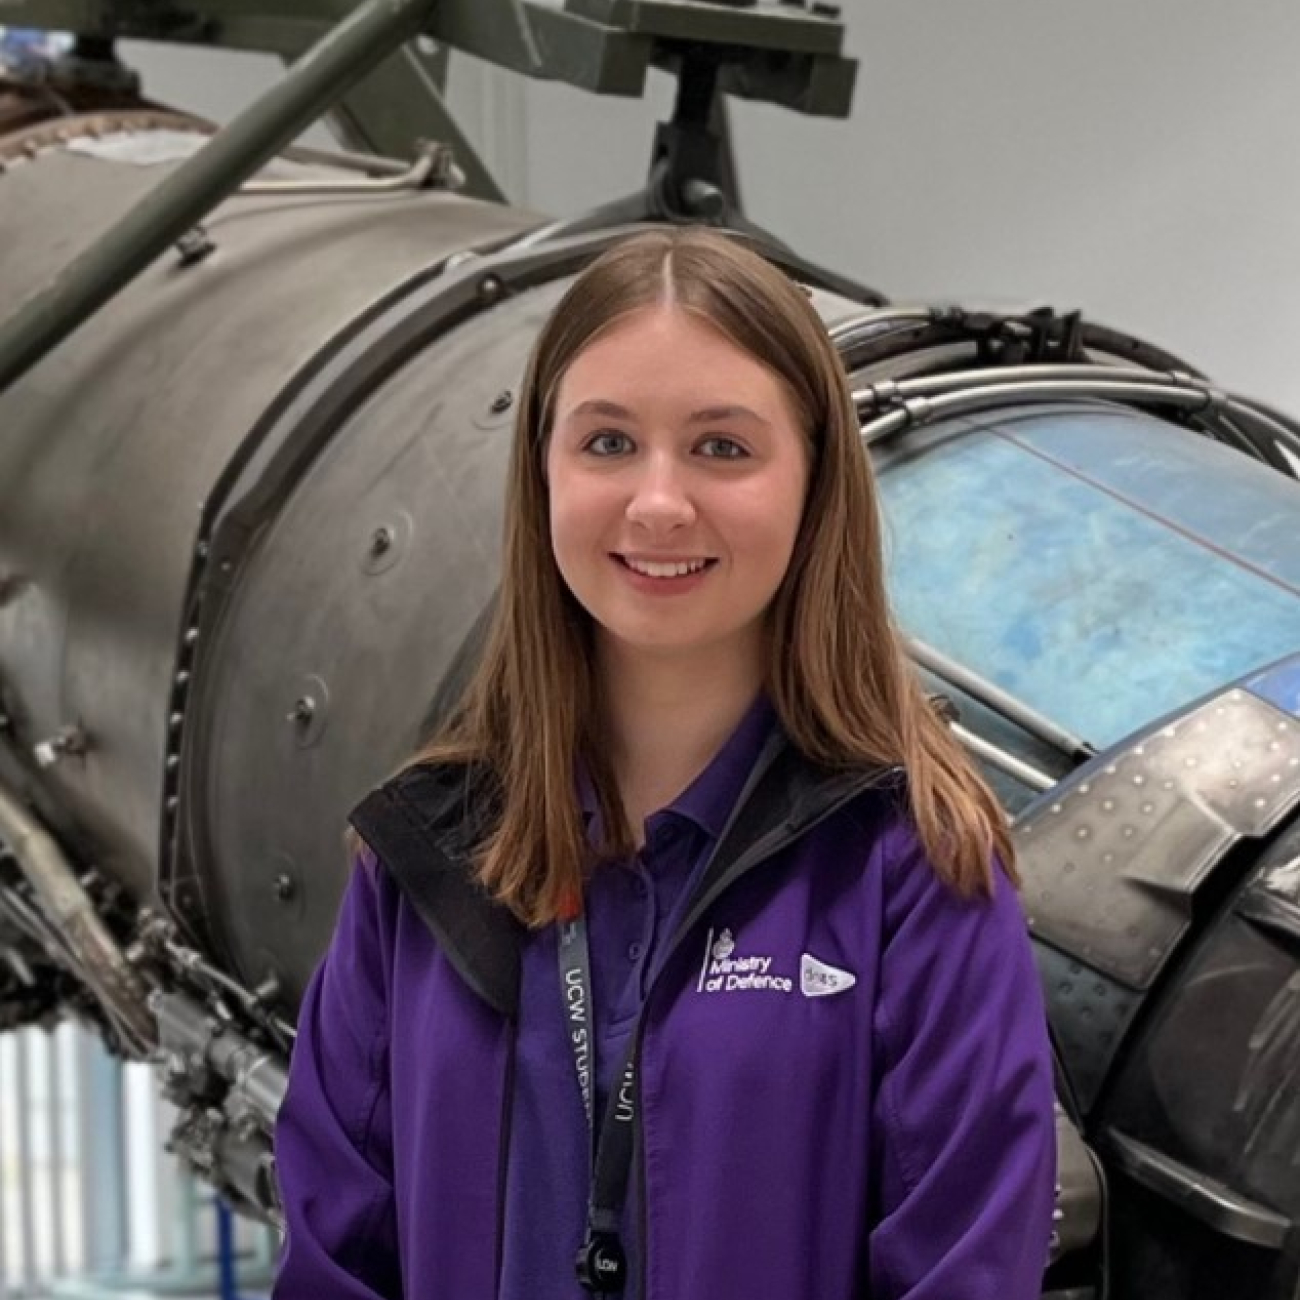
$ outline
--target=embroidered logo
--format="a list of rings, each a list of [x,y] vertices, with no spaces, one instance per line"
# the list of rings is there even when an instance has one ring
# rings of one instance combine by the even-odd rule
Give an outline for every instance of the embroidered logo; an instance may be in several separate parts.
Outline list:
[[[793,992],[793,978],[772,973],[773,957],[762,955],[736,955],[737,947],[734,933],[725,927],[716,937],[711,928],[706,938],[704,958],[697,987],[698,991],[706,994],[751,991]]]
[[[848,990],[856,984],[856,976],[852,973],[825,963],[805,952],[801,956],[800,973],[800,988],[804,996],[811,998],[828,996]]]

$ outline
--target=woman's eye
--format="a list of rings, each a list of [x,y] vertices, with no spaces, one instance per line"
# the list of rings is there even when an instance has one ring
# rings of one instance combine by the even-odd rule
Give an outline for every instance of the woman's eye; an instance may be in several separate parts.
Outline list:
[[[736,441],[728,437],[719,435],[707,438],[700,445],[700,449],[706,456],[723,459],[740,459],[748,456],[748,451]]]
[[[630,448],[631,442],[627,435],[614,431],[602,431],[597,433],[586,442],[584,450],[598,456],[614,456],[622,454]]]

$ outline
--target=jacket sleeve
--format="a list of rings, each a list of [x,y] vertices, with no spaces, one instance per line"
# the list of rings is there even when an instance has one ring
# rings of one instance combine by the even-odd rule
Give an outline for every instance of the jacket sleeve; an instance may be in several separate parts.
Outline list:
[[[287,1231],[273,1292],[274,1300],[397,1300],[402,1294],[394,1198],[388,1070],[387,921],[382,877],[372,855],[365,851],[354,867],[329,948],[304,997],[290,1066],[288,1089],[276,1124],[275,1151]]]
[[[1051,1056],[1041,989],[1024,918],[1013,888],[998,867],[993,898],[962,899],[938,879],[910,822],[898,822],[879,843],[886,891],[885,932],[875,1030],[882,1057],[875,1095],[873,1167],[877,1196],[869,1259],[872,1300],[1038,1300],[1049,1248],[1055,1185],[1055,1122]]]

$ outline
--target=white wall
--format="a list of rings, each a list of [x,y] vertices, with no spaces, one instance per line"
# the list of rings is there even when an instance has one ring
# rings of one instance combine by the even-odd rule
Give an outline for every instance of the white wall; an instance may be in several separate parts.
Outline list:
[[[746,212],[807,254],[900,298],[978,299],[1072,308],[1176,351],[1223,383],[1300,413],[1300,368],[1293,364],[1296,303],[1300,298],[1300,172],[1296,136],[1300,115],[1300,6],[1293,0],[1258,0],[1247,8],[1220,0],[898,0],[887,4],[848,0],[849,52],[862,60],[853,119],[847,122],[818,121],[761,105],[735,104],[733,116]],[[602,100],[550,83],[525,83],[454,55],[450,90],[467,128],[518,202],[566,215],[639,186],[645,173],[654,121],[671,110],[672,82],[656,73],[646,101]],[[275,60],[132,45],[127,51],[159,98],[182,97],[218,118],[276,75]],[[222,70],[204,73],[195,59],[216,57]]]
[[[1222,0],[904,0],[872,4],[847,0],[848,52],[862,59],[853,118],[841,123],[818,121],[760,105],[739,104],[733,114],[745,212],[813,258],[844,270],[897,298],[981,297],[1073,308],[1170,348],[1223,383],[1300,412],[1296,311],[1300,295],[1300,74],[1300,6],[1293,0],[1262,0],[1245,7]],[[644,173],[654,116],[668,113],[672,101],[664,78],[649,104],[612,103],[596,114],[579,93],[543,84],[526,90],[528,202],[547,210],[570,212],[636,185]]]

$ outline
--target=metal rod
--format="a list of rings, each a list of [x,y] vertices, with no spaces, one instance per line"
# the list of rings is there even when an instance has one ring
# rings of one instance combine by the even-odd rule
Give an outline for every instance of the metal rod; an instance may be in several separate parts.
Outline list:
[[[1081,763],[1095,756],[1097,751],[1089,742],[1067,730],[990,680],[982,676],[919,639],[907,637],[905,643],[909,655],[920,665],[1075,761]]]
[[[1053,788],[1057,783],[1057,779],[977,735],[958,723],[950,723],[951,730],[957,738],[971,753],[1031,788],[1041,792]]]
[[[1204,391],[1152,382],[1064,381],[1027,382],[1023,381],[943,394],[934,398],[918,397],[868,422],[861,428],[864,445],[873,446],[915,425],[995,404],[1024,404],[1055,399],[1102,398],[1124,402],[1145,402],[1173,405],[1194,409],[1210,405],[1214,399]]]
[[[1087,384],[1097,381],[1113,382],[1128,381],[1157,384],[1163,387],[1183,387],[1208,392],[1210,387],[1184,377],[1135,367],[1077,364],[1055,364],[994,367],[927,375],[894,381],[887,379],[852,392],[857,407],[896,402],[918,396],[928,396],[1017,382],[1082,381]]]
[[[125,1044],[146,1056],[154,1043],[155,1027],[147,1006],[144,984],[119,947],[56,841],[21,803],[0,786],[0,840],[4,841],[36,894],[37,901],[51,927],[60,933],[77,960],[71,973],[86,982],[122,1036]]]
[[[265,196],[342,195],[353,194],[378,195],[421,189],[432,184],[445,185],[451,161],[449,152],[438,144],[424,149],[414,162],[399,174],[367,179],[339,179],[317,178],[307,180],[247,181],[230,197]]]
[[[310,147],[299,145],[290,145],[279,151],[281,156],[290,161],[310,165],[349,170],[377,177],[402,175],[408,171],[410,164],[406,160],[344,149]]]
[[[367,0],[296,62],[283,79],[172,173],[0,328],[0,393],[134,279],[142,270],[211,211],[214,206],[294,138],[357,81],[417,31],[436,0]]]

